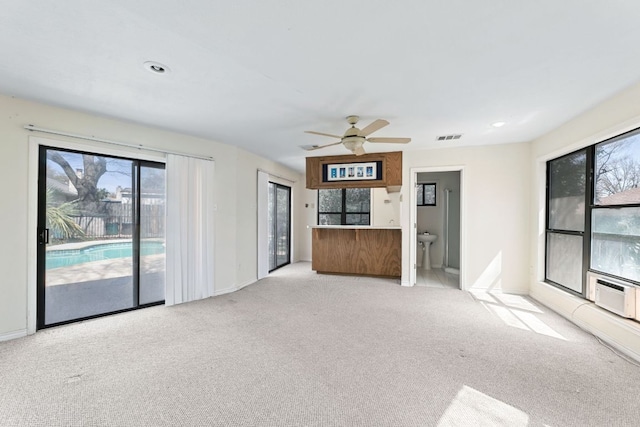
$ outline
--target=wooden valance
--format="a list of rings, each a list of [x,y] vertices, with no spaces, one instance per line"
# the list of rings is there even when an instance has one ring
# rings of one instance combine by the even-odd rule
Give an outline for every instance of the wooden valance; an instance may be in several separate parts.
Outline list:
[[[387,192],[396,192],[400,191],[402,184],[402,152],[388,152],[384,153],[372,153],[359,156],[352,155],[334,156],[306,157],[306,188],[311,189],[352,188],[387,188]],[[339,164],[351,165],[357,163],[376,163],[380,168],[381,173],[377,179],[348,180],[340,181],[330,181],[327,177],[327,166]]]

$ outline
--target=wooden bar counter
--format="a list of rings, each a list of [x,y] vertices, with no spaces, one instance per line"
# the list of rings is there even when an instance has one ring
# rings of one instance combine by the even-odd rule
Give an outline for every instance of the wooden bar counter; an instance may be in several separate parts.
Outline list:
[[[343,226],[314,226],[312,232],[312,269],[320,273],[347,274],[374,276],[401,277],[401,227]]]

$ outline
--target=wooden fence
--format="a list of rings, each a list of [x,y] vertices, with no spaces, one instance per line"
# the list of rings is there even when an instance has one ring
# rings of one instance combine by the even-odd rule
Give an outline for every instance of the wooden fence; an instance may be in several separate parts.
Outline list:
[[[91,239],[132,238],[134,218],[132,204],[108,203],[105,207],[106,214],[86,215],[81,215],[74,217],[75,222],[81,227],[84,232],[83,239]],[[140,205],[140,234],[141,238],[165,237],[165,222],[164,205]]]

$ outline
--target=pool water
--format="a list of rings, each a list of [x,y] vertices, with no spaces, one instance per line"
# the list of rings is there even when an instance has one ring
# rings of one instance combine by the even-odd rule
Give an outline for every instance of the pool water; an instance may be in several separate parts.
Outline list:
[[[122,258],[130,258],[132,255],[132,242],[121,242],[119,243],[105,243],[89,246],[81,249],[65,250],[51,250],[46,252],[46,270],[50,269],[81,264],[89,262],[115,259]],[[160,254],[165,252],[164,243],[159,241],[149,241],[141,243],[140,256]]]

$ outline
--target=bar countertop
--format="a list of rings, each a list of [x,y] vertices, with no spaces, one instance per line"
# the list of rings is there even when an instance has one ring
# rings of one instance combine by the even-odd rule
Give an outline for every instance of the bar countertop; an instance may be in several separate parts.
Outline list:
[[[307,228],[322,229],[343,229],[347,230],[352,229],[365,229],[382,230],[386,229],[395,230],[401,230],[401,226],[369,226],[347,225],[318,225],[316,226],[310,226]]]

